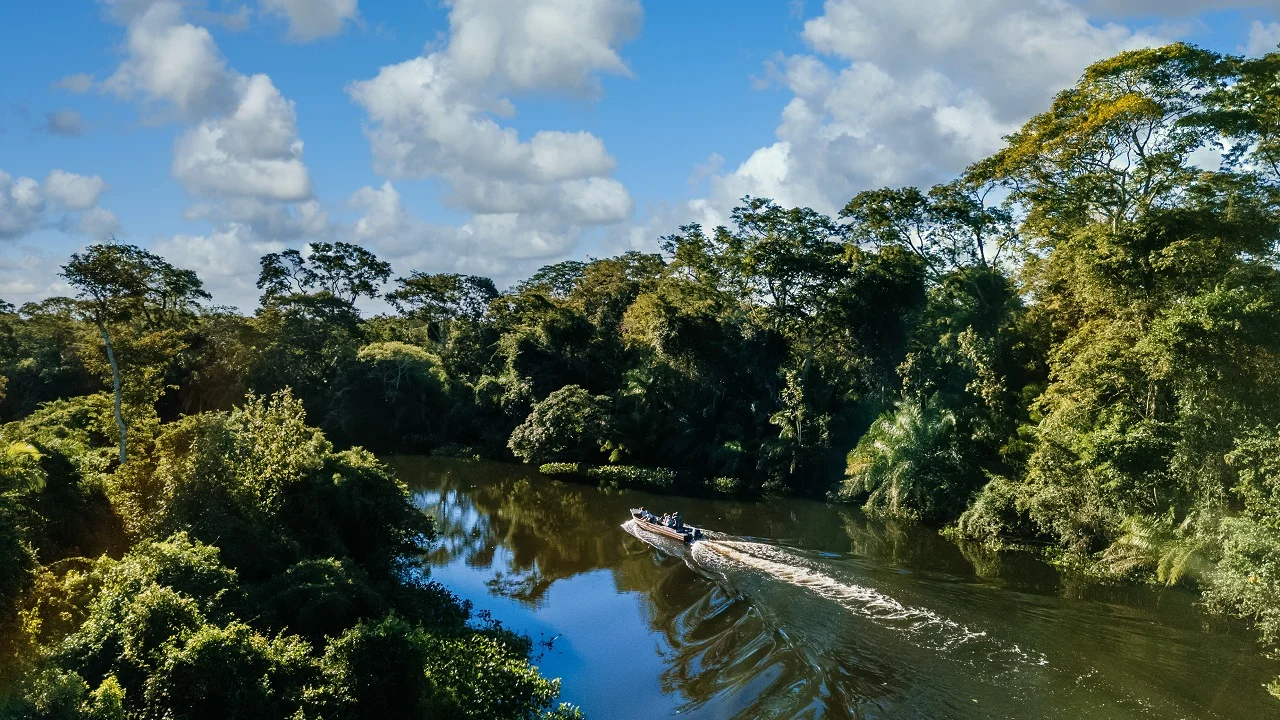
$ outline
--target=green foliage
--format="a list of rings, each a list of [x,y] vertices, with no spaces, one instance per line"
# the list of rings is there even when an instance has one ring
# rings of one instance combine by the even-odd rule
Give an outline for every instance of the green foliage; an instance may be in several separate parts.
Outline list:
[[[407,567],[433,535],[430,522],[413,508],[404,489],[373,456],[357,449],[337,453],[319,430],[307,426],[300,402],[282,392],[269,399],[252,396],[232,412],[205,413],[161,426],[147,453],[112,472],[106,483],[136,542],[119,560],[108,555],[54,572],[42,571],[23,616],[34,651],[9,699],[0,698],[0,716],[21,718],[228,717],[450,717],[499,718],[576,717],[572,709],[550,710],[559,684],[542,678],[528,660],[531,642],[492,624],[469,625],[469,607],[438,586],[416,579]],[[0,487],[6,494],[39,492],[44,478],[40,453],[30,444],[14,443],[0,457]],[[49,412],[25,429],[48,433],[55,418],[84,419],[75,413]],[[102,441],[75,427],[50,436],[93,445]]]
[[[721,476],[710,480],[710,486],[713,491],[719,494],[727,496],[733,496],[738,494],[741,490],[742,483],[738,478]]]
[[[545,680],[529,665],[523,652],[510,648],[498,637],[477,633],[451,637],[432,635],[393,616],[376,623],[359,624],[331,642],[319,664],[331,686],[336,717],[443,717],[482,720],[518,720],[531,717],[551,705],[559,691],[559,682]]]
[[[379,573],[391,573],[402,554],[415,552],[430,533],[429,522],[407,504],[407,491],[372,455],[359,449],[337,452],[319,430],[306,425],[302,404],[285,391],[268,398],[250,397],[243,406],[228,413],[205,413],[170,424],[161,432],[149,457],[118,471],[112,481],[112,499],[132,534],[156,536],[184,530],[201,540],[218,543],[228,564],[255,577],[266,577],[309,555],[349,557]]]
[[[865,509],[871,514],[902,519],[935,521],[958,515],[956,508],[964,506],[975,487],[965,468],[955,432],[956,420],[950,412],[925,408],[914,402],[904,402],[893,412],[887,413],[875,422],[849,456],[846,479],[837,491],[837,497],[846,501],[863,501]]]
[[[361,347],[356,355],[356,361],[346,366],[338,379],[337,386],[325,423],[332,434],[342,439],[368,438],[374,450],[426,449],[449,437],[447,418],[452,407],[449,379],[438,356],[417,346],[397,341],[372,343]]]
[[[361,297],[376,297],[378,288],[391,275],[390,265],[366,249],[349,243],[312,242],[308,244],[308,251],[305,255],[299,250],[287,250],[280,253],[271,253],[261,258],[261,270],[257,286],[263,293],[264,304],[290,297],[310,294],[334,298],[349,304]]]
[[[948,528],[950,534],[963,539],[976,540],[998,545],[1002,539],[1034,536],[1033,526],[1029,523],[1019,505],[1019,486],[1007,478],[996,476],[988,476],[988,480],[957,520],[954,526]]]
[[[552,393],[534,406],[528,417],[511,435],[509,446],[514,454],[526,462],[542,463],[555,461],[588,462],[599,457],[609,438],[607,397],[590,395],[583,387],[568,384]]]
[[[554,463],[545,463],[539,466],[539,472],[544,475],[555,477],[556,476],[573,477],[580,476],[585,474],[585,467],[580,463],[552,462]]]
[[[602,485],[623,488],[634,488],[658,491],[669,490],[674,487],[678,477],[676,472],[667,468],[652,468],[616,465],[594,466],[587,470],[587,476],[598,481]]]
[[[718,494],[821,493],[891,518],[950,524],[949,534],[991,546],[1029,541],[1092,573],[1199,586],[1211,607],[1256,621],[1270,647],[1280,647],[1280,594],[1271,570],[1280,549],[1280,271],[1276,271],[1280,223],[1280,53],[1244,59],[1180,44],[1124,52],[1097,64],[960,179],[930,188],[874,188],[852,198],[837,218],[748,196],[721,228],[687,225],[658,242],[662,251],[550,264],[504,293],[485,277],[410,272],[386,296],[399,314],[363,319],[354,301],[379,296],[391,267],[357,245],[319,243],[262,257],[262,304],[253,316],[196,306],[205,296],[198,278],[133,245],[102,244],[73,255],[64,272],[79,296],[0,309],[0,411],[11,456],[0,457],[0,591],[12,616],[24,592],[48,593],[28,615],[46,664],[27,681],[25,717],[172,711],[155,694],[169,661],[174,687],[199,697],[195,666],[225,667],[209,698],[241,682],[279,684],[279,694],[244,696],[219,712],[285,712],[342,717],[385,702],[388,712],[508,715],[498,695],[523,698],[512,717],[557,712],[511,641],[465,629],[466,610],[441,588],[407,582],[402,568],[432,534],[399,485],[369,453],[349,446],[519,458],[555,475],[586,475],[608,485]],[[136,576],[127,598],[103,601],[107,563],[58,583],[37,564],[110,548],[84,526],[118,516],[136,547],[112,571]],[[122,569],[154,564],[208,568],[207,545],[233,576],[193,589],[180,577]],[[75,636],[79,663],[51,651],[56,634]],[[382,669],[387,681],[345,676],[354,667]],[[1208,171],[1201,158],[1217,150],[1224,162]],[[162,563],[157,542],[183,549]],[[306,426],[307,412],[329,433]]]

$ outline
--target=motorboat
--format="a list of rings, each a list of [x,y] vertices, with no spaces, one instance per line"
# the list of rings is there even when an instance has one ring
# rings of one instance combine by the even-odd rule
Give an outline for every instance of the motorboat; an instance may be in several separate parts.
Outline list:
[[[662,518],[653,514],[642,508],[631,508],[630,512],[633,519],[641,529],[678,540],[687,544],[702,539],[703,534],[699,528],[683,524],[679,519],[664,523]]]

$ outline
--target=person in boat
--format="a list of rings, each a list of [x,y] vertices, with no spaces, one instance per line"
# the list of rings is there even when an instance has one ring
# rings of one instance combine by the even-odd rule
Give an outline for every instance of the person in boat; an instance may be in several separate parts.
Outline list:
[[[672,519],[672,527],[677,530],[683,530],[683,525],[681,515],[678,511],[673,514]]]

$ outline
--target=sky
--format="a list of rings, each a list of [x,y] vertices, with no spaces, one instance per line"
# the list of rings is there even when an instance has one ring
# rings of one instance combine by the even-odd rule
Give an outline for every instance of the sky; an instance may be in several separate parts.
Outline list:
[[[0,9],[0,202],[0,298],[17,304],[72,292],[56,274],[71,252],[108,237],[143,246],[200,275],[217,303],[254,309],[259,256],[315,240],[357,242],[392,263],[397,276],[416,271],[486,274],[503,287],[552,262],[656,248],[659,238],[688,223],[722,224],[739,198],[751,194],[832,214],[864,188],[944,182],[1000,147],[1001,139],[1075,81],[1087,65],[1122,50],[1182,40],[1227,53],[1264,54],[1280,45],[1280,0],[797,0],[714,2],[594,0],[8,0]]]

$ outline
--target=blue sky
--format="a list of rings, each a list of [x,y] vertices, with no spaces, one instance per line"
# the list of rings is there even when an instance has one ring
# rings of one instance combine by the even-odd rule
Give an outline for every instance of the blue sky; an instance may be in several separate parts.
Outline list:
[[[403,273],[412,270],[486,273],[505,285],[550,261],[655,247],[656,238],[686,222],[723,223],[735,199],[749,193],[833,212],[858,189],[889,184],[927,184],[944,179],[998,146],[1000,137],[1040,108],[1090,62],[1131,47],[1183,39],[1227,52],[1263,52],[1280,43],[1279,2],[982,0],[687,3],[622,0],[63,0],[0,4],[0,61],[8,70],[0,101],[0,298],[20,302],[65,292],[55,272],[68,253],[111,232],[200,272],[219,301],[252,308],[258,255],[315,238],[368,244]]]

